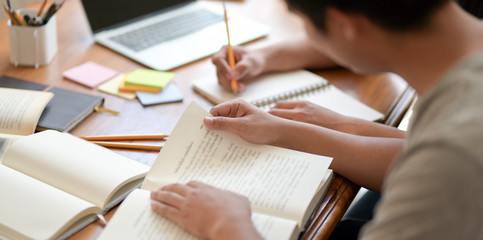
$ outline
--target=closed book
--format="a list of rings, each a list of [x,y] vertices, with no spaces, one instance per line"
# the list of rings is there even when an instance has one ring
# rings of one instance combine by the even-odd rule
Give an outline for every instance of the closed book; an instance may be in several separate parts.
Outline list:
[[[68,132],[72,130],[80,123],[93,113],[94,113],[94,107],[103,105],[104,101],[103,97],[82,93],[57,87],[53,87],[48,91],[53,93],[54,97],[52,99],[47,105],[41,115],[36,128],[37,131],[42,131],[47,129],[51,129],[63,132]],[[48,85],[22,80],[16,78],[5,76],[0,76],[0,87],[22,89],[35,90],[42,91],[48,87]]]

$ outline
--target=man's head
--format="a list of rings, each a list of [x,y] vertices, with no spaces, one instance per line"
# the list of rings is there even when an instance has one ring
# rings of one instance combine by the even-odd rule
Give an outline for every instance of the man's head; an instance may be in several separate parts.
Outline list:
[[[320,30],[325,31],[326,25],[326,13],[328,8],[335,8],[343,12],[363,15],[369,19],[374,23],[388,30],[397,31],[403,31],[423,27],[431,14],[444,3],[449,0],[286,0],[290,8],[307,16]]]
[[[387,39],[387,34],[397,34],[421,30],[425,28],[434,12],[450,0],[285,0],[291,10],[300,15],[304,20],[307,32],[314,45],[338,63],[361,73],[386,70],[384,64],[385,51],[383,42]]]

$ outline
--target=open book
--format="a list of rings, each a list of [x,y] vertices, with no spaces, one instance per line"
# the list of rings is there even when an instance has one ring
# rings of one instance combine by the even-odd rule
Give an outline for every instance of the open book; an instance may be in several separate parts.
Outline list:
[[[217,81],[216,76],[194,80],[193,83],[193,89],[215,104],[217,104],[238,98],[243,99],[265,110],[268,110],[281,100],[303,100],[311,102],[327,108],[338,113],[348,116],[355,117],[371,121],[382,120],[384,116],[380,113],[348,95],[329,83],[327,80],[317,75],[305,70],[299,70],[290,72],[267,74],[262,76],[247,83],[245,92],[236,95],[229,91],[225,90],[219,86]]]
[[[15,239],[54,239],[67,237],[96,219],[97,215],[101,214],[122,200],[128,193],[141,184],[144,177],[148,171],[149,167],[115,153],[109,150],[65,133],[50,130],[23,137],[10,145],[7,150],[0,165],[0,191],[2,195],[0,199],[0,238]]]
[[[150,191],[171,183],[185,183],[191,180],[198,180],[217,187],[233,191],[248,197],[254,214],[252,219],[260,233],[267,239],[296,239],[305,226],[332,179],[332,171],[327,168],[331,162],[331,158],[265,145],[250,144],[232,133],[207,130],[201,120],[210,114],[193,102],[182,116],[160,153],[144,182],[142,188],[131,193],[121,205],[102,233],[99,239],[189,239],[194,238],[167,220],[154,213],[150,207]]]
[[[54,94],[50,92],[46,92],[5,88],[0,87],[0,104],[1,102],[0,111],[0,161],[7,147],[22,136],[32,134],[35,130],[40,117],[44,109],[51,99],[53,98]],[[0,82],[3,80],[0,77]]]

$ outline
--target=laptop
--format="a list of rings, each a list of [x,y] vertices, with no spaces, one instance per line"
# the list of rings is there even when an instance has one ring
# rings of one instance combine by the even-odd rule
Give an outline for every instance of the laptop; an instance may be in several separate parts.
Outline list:
[[[222,46],[227,44],[227,37],[224,19],[222,3],[208,5],[205,1],[189,0],[81,0],[85,12],[96,42],[151,68],[158,70],[168,70],[210,55],[219,50]],[[244,43],[267,35],[269,31],[268,27],[238,15],[233,14],[228,10],[230,36],[232,45]]]

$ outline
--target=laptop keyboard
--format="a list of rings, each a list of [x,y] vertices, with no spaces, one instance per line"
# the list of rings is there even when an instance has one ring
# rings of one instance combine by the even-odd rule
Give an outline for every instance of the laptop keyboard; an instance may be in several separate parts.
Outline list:
[[[171,40],[191,33],[224,20],[223,16],[214,13],[204,9],[199,10],[182,15],[156,23],[110,38],[112,40],[134,51],[138,52],[165,41]]]

